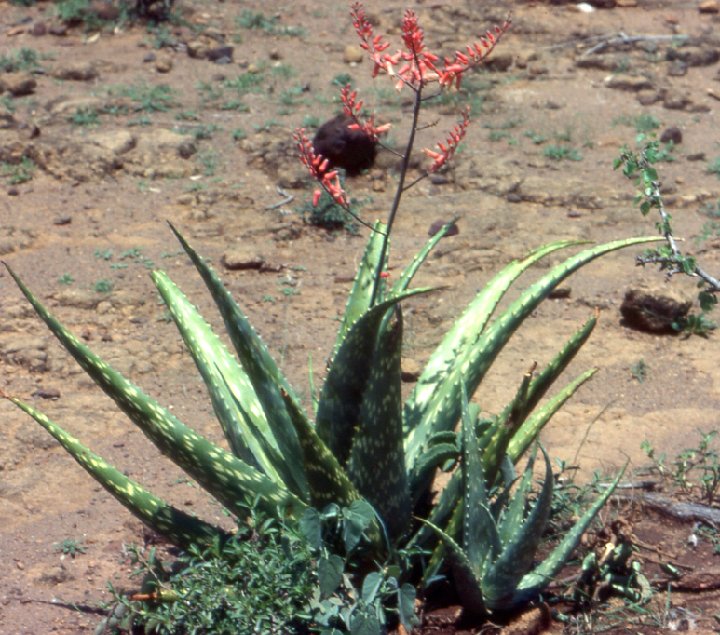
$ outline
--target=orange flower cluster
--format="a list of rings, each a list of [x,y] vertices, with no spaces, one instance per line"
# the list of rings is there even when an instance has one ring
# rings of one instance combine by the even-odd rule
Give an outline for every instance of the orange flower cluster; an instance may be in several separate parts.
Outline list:
[[[445,143],[439,142],[437,145],[439,152],[424,148],[423,152],[434,161],[428,169],[430,173],[438,171],[447,161],[453,157],[459,144],[466,134],[467,128],[470,122],[469,111],[469,107],[463,114],[463,120],[457,124],[449,134]]]
[[[385,133],[390,129],[391,124],[384,124],[376,127],[374,115],[371,115],[365,120],[360,119],[360,115],[363,105],[363,101],[357,99],[357,91],[352,91],[349,83],[341,91],[340,97],[343,105],[343,110],[346,115],[353,119],[354,123],[349,126],[350,129],[361,130],[370,137],[373,141],[377,141],[380,135]]]
[[[332,198],[338,204],[344,207],[348,207],[347,196],[341,185],[337,169],[329,169],[329,160],[320,154],[316,154],[312,143],[308,137],[304,128],[300,128],[293,135],[302,163],[307,167],[311,175]],[[321,189],[316,189],[313,194],[313,206],[317,206],[321,193]]]
[[[420,26],[414,11],[408,9],[404,14],[401,26],[402,40],[406,50],[398,50],[394,55],[386,52],[390,45],[384,39],[382,35],[376,35],[361,3],[357,2],[352,5],[351,14],[354,27],[361,41],[360,46],[367,51],[374,65],[373,77],[383,72],[398,79],[396,86],[399,89],[406,85],[417,88],[431,82],[437,81],[441,86],[452,86],[459,87],[464,73],[484,60],[495,47],[500,38],[510,28],[510,20],[490,31],[478,41],[466,47],[466,52],[456,51],[453,58],[445,58],[440,65],[438,56],[426,50],[423,30]]]

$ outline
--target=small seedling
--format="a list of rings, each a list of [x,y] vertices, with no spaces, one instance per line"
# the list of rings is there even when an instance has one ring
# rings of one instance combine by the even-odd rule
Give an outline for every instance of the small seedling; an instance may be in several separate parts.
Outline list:
[[[0,163],[0,175],[7,178],[9,183],[13,185],[21,184],[29,181],[33,178],[36,168],[34,161],[28,157],[23,156],[19,163],[14,163],[4,162]]]
[[[632,378],[636,380],[640,383],[642,383],[645,381],[647,374],[647,366],[644,360],[645,359],[641,359],[631,366],[630,370]]]
[[[82,107],[84,108],[79,108],[67,119],[71,124],[77,126],[94,126],[99,125],[100,120],[98,111],[90,107]]]
[[[708,165],[707,172],[716,176],[720,179],[720,157],[717,157]]]
[[[75,280],[72,275],[71,275],[67,273],[61,275],[58,279],[58,283],[64,285],[71,285],[74,281]]]
[[[104,250],[96,249],[93,256],[97,259],[107,261],[111,260],[113,257],[113,250],[109,249]]]
[[[68,555],[74,559],[79,554],[83,554],[88,551],[82,542],[71,538],[67,538],[60,542],[55,544],[54,547],[55,551],[62,554],[63,556]]]
[[[547,146],[543,150],[543,154],[545,157],[555,161],[565,160],[578,161],[582,161],[582,156],[579,151],[571,147],[552,144]]]
[[[98,293],[103,293],[103,294],[111,292],[114,286],[113,282],[109,280],[105,279],[101,279],[94,284],[94,291]]]

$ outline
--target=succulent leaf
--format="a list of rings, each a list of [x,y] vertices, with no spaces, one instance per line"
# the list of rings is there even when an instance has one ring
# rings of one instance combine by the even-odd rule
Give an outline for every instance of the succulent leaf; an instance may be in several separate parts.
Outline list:
[[[269,477],[278,482],[292,482],[288,473],[281,479],[279,471],[283,471],[283,459],[279,453],[277,443],[270,429],[261,404],[247,375],[195,308],[163,271],[154,271],[152,277],[184,340],[209,391],[214,410],[222,426],[227,440],[234,454],[246,462],[260,469]]]
[[[451,330],[450,349],[445,349],[444,339],[436,366],[429,364],[426,370],[432,380],[423,384],[410,398],[405,413],[409,434],[406,444],[406,464],[411,475],[411,491],[416,495],[427,487],[431,473],[417,471],[415,464],[419,455],[424,449],[431,434],[438,430],[452,429],[460,414],[459,386],[464,385],[469,395],[473,394],[497,355],[524,320],[553,289],[576,270],[600,256],[617,249],[659,240],[656,236],[618,240],[599,245],[576,254],[553,268],[530,287],[483,331],[480,337],[468,336],[465,344],[458,348],[455,343],[464,336]],[[483,326],[489,314],[511,282],[531,264],[551,251],[568,246],[569,242],[561,242],[537,250],[523,261],[508,266],[490,282],[470,306],[474,308],[482,296],[484,301],[476,308]],[[458,321],[463,325],[469,320],[467,311]],[[433,387],[432,395],[425,395],[429,384]],[[466,324],[469,334],[478,332]],[[495,281],[504,276],[507,280],[502,283]]]
[[[390,537],[393,541],[406,532],[410,526],[411,508],[407,477],[404,462],[400,365],[403,333],[401,309],[398,305],[389,310],[384,321],[390,320],[388,325],[381,324],[370,363],[369,374],[364,390],[359,416],[348,463],[348,475],[359,491],[376,509],[383,521]]]
[[[8,399],[29,415],[55,438],[72,457],[115,498],[140,520],[159,533],[167,537],[174,543],[180,546],[188,546],[192,544],[210,545],[219,537],[222,541],[230,536],[222,529],[183,512],[151,493],[93,452],[42,413],[16,398]]]
[[[354,436],[359,425],[363,399],[372,370],[372,362],[378,336],[383,326],[386,313],[391,307],[408,298],[421,293],[427,293],[430,289],[418,289],[402,293],[375,305],[353,324],[347,333],[332,363],[322,388],[316,420],[317,432],[342,466],[346,466],[349,458]]]
[[[332,357],[336,355],[347,333],[355,322],[366,313],[371,306],[376,273],[380,257],[382,252],[383,234],[387,229],[385,225],[379,221],[374,224],[374,229],[371,233],[364,253],[355,276],[353,285],[347,301],[345,310],[337,336]]]
[[[487,567],[483,573],[482,585],[483,595],[487,607],[492,610],[509,608],[513,603],[517,587],[523,577],[531,568],[540,542],[549,518],[551,508],[553,488],[553,480],[549,457],[542,446],[540,446],[545,462],[545,477],[536,501],[526,519],[511,532],[506,532],[510,537],[500,553],[498,558]],[[530,459],[526,473],[532,473],[534,460]],[[526,491],[519,491],[515,496],[522,496],[524,505]]]
[[[280,507],[289,515],[301,514],[305,506],[303,502],[285,488],[252,467],[195,432],[102,360],[65,328],[34,296],[9,266],[8,271],[38,314],[61,343],[91,377],[161,451],[194,478],[218,500],[235,513],[244,515],[248,504],[257,496],[261,507],[274,515]]]
[[[286,469],[292,473],[292,491],[301,492],[307,488],[302,461],[302,452],[281,392],[284,391],[293,398],[295,404],[299,403],[297,396],[273,359],[266,347],[216,273],[196,252],[173,225],[169,224],[171,229],[201,276],[207,287],[223,318],[227,333],[235,349],[241,364],[253,385],[257,397],[262,404],[265,415],[269,423],[280,452],[286,463]]]

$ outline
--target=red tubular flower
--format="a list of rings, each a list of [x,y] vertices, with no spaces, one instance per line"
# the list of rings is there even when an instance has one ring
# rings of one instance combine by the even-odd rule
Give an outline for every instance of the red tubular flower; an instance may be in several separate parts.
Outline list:
[[[463,118],[452,130],[446,139],[445,143],[439,142],[437,145],[439,151],[434,151],[426,148],[422,150],[433,162],[428,169],[430,173],[438,171],[444,164],[454,156],[458,146],[466,134],[467,128],[470,122],[469,113],[469,107],[463,114]]]
[[[396,86],[399,89],[406,84],[416,89],[430,82],[438,81],[441,87],[459,86],[464,72],[481,63],[492,51],[500,38],[510,27],[509,19],[500,27],[496,27],[493,32],[489,31],[478,42],[467,46],[467,53],[457,51],[452,59],[446,58],[441,69],[437,67],[438,57],[425,49],[424,31],[420,26],[414,11],[408,9],[402,18],[401,31],[405,51],[399,50],[394,54],[385,53],[390,44],[380,35],[376,35],[361,3],[355,2],[351,9],[353,25],[361,41],[360,46],[368,52],[373,64],[373,78],[382,72],[398,78]]]
[[[332,198],[338,204],[344,207],[348,207],[348,198],[340,182],[337,170],[329,170],[329,160],[320,154],[316,154],[312,143],[307,136],[304,128],[300,128],[292,134],[302,163],[307,167],[311,175]],[[316,189],[313,194],[313,206],[317,205],[322,190]]]
[[[466,53],[456,51],[453,59],[445,58],[443,67],[438,72],[441,87],[454,85],[459,88],[464,72],[482,63],[493,50],[502,36],[510,28],[511,22],[509,17],[502,26],[496,26],[493,32],[489,31],[478,41],[466,47]]]
[[[343,110],[346,115],[352,119],[354,123],[350,125],[350,129],[361,130],[374,141],[377,141],[380,135],[386,133],[392,124],[384,124],[376,127],[374,115],[370,115],[366,120],[361,119],[359,115],[362,111],[363,101],[357,99],[357,91],[351,91],[351,87],[348,83],[341,91],[341,100],[343,104]]]

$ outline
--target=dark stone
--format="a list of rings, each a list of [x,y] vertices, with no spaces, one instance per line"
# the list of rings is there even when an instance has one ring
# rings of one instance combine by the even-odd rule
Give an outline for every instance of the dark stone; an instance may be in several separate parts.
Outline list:
[[[660,141],[663,143],[671,142],[676,145],[682,143],[683,137],[682,132],[679,128],[675,127],[669,127],[663,131],[660,137]]]
[[[674,325],[681,323],[690,309],[691,303],[680,303],[668,297],[648,294],[637,290],[628,290],[620,308],[623,325],[636,330],[659,334],[672,334],[678,332]]]
[[[32,35],[38,37],[46,35],[48,31],[48,28],[45,22],[41,21],[38,21],[34,23],[31,31]]]
[[[348,128],[353,122],[352,118],[342,114],[328,121],[320,127],[313,140],[313,146],[316,153],[328,159],[331,167],[344,168],[349,176],[353,176],[373,166],[376,154],[376,143],[371,137],[361,130],[352,130]]]
[[[440,219],[432,223],[428,230],[428,235],[433,236],[439,232],[442,228],[448,221]],[[445,236],[445,237],[454,236],[459,234],[459,229],[454,221]]]
[[[213,48],[207,50],[207,59],[216,63],[231,63],[233,59],[234,47],[230,46],[222,46]]]

